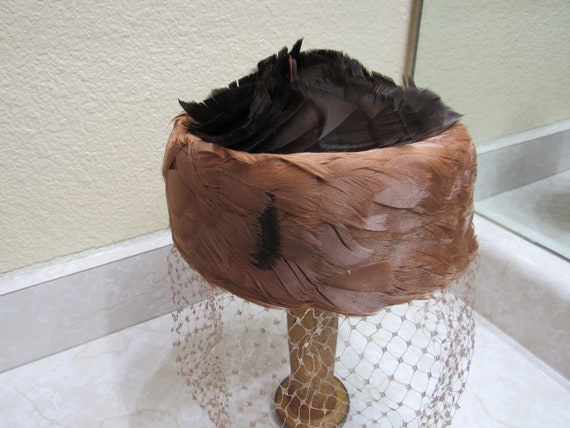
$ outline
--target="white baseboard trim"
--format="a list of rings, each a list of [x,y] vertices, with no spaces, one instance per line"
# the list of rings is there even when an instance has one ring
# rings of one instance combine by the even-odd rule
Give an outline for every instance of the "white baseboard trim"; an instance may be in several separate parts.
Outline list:
[[[13,271],[0,275],[0,296],[29,287],[101,266],[113,262],[173,244],[169,228],[107,246],[93,249],[56,259],[52,261]]]

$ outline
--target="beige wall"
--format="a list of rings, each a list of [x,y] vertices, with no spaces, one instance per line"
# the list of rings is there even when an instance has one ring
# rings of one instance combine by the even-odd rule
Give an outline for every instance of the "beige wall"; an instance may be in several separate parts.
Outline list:
[[[397,78],[402,74],[410,3],[402,0],[333,1],[217,1],[196,0],[174,1],[76,2],[68,0],[53,2],[25,1],[3,1],[0,22],[0,183],[0,272],[5,272],[151,232],[167,227],[163,182],[160,172],[163,150],[170,131],[169,121],[179,110],[177,99],[202,99],[214,87],[222,86],[250,71],[258,60],[303,36],[306,48],[327,47],[346,51],[369,67]]]
[[[452,107],[465,115],[464,120],[469,126],[476,142],[480,144],[494,138],[542,126],[570,118],[570,2],[566,0],[488,0],[466,1],[444,0],[425,0],[422,18],[415,75],[417,84],[433,88]]]

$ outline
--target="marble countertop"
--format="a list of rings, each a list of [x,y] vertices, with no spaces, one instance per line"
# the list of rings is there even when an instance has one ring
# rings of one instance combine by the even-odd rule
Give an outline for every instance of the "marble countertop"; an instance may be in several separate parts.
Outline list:
[[[567,211],[570,206],[570,170],[560,173],[488,198],[477,202],[476,209],[479,214],[530,240],[558,254],[566,259],[570,259],[570,218]]]
[[[145,427],[212,426],[192,399],[190,392],[176,372],[170,331],[172,324],[172,316],[166,315],[0,374],[0,427]],[[470,428],[491,427],[538,427],[570,427],[570,384],[566,379],[559,377],[482,317],[477,316],[476,343],[469,379],[452,427]]]

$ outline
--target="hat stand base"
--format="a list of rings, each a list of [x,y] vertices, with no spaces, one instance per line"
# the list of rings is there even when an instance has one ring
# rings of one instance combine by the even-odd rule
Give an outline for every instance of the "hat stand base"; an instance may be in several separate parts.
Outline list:
[[[324,411],[320,409],[310,408],[299,403],[299,399],[290,396],[285,393],[289,388],[292,379],[288,376],[280,385],[276,392],[275,398],[276,408],[276,413],[281,422],[288,428],[304,428],[317,427],[332,428],[341,427],[347,419],[349,408],[349,398],[346,389],[339,379],[334,378],[335,395],[330,397],[333,404]]]
[[[286,428],[310,428],[314,427],[331,428],[341,427],[347,418],[349,410],[349,398],[347,390],[340,380],[334,376],[334,368],[338,327],[338,315],[314,309],[293,309],[288,312],[287,318],[291,374],[282,381],[276,392],[275,399],[275,411]]]

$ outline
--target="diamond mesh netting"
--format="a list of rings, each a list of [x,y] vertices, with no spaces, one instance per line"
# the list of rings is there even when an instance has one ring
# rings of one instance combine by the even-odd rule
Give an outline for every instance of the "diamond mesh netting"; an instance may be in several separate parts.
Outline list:
[[[474,345],[474,324],[471,306],[472,301],[471,276],[426,300],[419,300],[385,308],[375,315],[366,317],[347,317],[312,309],[290,311],[266,308],[246,301],[209,285],[191,269],[174,247],[168,258],[170,284],[176,309],[173,315],[173,337],[178,370],[213,427],[310,427],[314,426],[373,427],[445,427],[450,425],[466,382]]]

